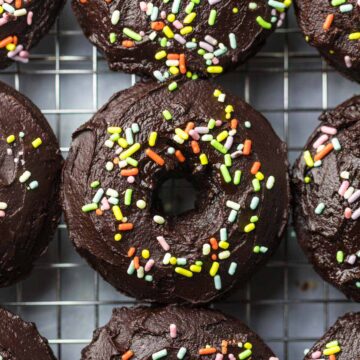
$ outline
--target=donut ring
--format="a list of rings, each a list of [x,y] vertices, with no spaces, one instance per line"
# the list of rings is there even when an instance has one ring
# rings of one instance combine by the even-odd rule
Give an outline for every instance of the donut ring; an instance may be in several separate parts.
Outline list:
[[[289,192],[285,144],[278,138],[267,121],[246,103],[203,80],[182,82],[178,90],[170,92],[165,84],[140,84],[118,93],[87,123],[74,133],[73,141],[63,174],[63,188],[64,208],[71,238],[78,252],[109,282],[120,291],[140,299],[162,302],[188,301],[194,303],[208,302],[238,284],[243,284],[252,274],[277,248],[288,219]],[[160,184],[171,176],[185,175],[198,192],[196,208],[175,217],[166,217],[156,195]]]

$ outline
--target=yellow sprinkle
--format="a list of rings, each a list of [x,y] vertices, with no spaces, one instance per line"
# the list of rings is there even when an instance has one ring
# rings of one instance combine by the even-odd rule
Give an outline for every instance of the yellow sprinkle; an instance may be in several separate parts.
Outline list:
[[[265,180],[264,179],[264,174],[262,172],[258,171],[255,176],[259,181]]]
[[[171,39],[174,38],[174,34],[170,27],[169,26],[165,26],[163,29],[163,33],[165,34],[167,38]]]
[[[155,54],[155,58],[156,60],[160,60],[166,57],[167,56],[167,52],[165,50],[161,50],[163,51],[160,51]]]
[[[42,143],[42,142],[41,138],[36,138],[32,143],[32,145],[35,149],[39,147]]]
[[[237,7],[234,7],[232,10],[233,13],[236,14],[240,11],[239,10]]]
[[[172,23],[173,22],[174,22],[176,18],[175,14],[171,14],[173,13],[169,14],[167,17],[167,20]]]
[[[213,74],[218,74],[223,72],[223,67],[221,66],[208,66],[207,68],[207,72]]]
[[[360,32],[356,32],[349,34],[349,40],[359,40],[360,38]]]
[[[216,138],[218,142],[221,142],[227,138],[229,134],[228,131],[225,130],[223,131],[222,132],[218,134]]]
[[[255,225],[254,223],[250,223],[248,224],[244,227],[244,231],[247,233],[248,233],[254,230],[255,229]]]
[[[247,349],[251,350],[253,346],[252,345],[250,342],[246,342],[244,345],[244,348]]]
[[[190,271],[186,269],[180,267],[176,267],[175,270],[175,272],[184,276],[191,278],[193,275],[194,274]]]
[[[186,140],[189,138],[189,135],[184,131],[180,128],[176,128],[175,131],[175,132],[181,139]]]
[[[202,153],[199,157],[201,165],[207,165],[208,163],[208,159],[206,155],[207,154]]]
[[[310,151],[306,150],[308,151],[305,151],[303,155],[304,157],[305,162],[308,167],[312,167],[314,166],[314,162],[312,157]]]
[[[120,134],[122,130],[120,127],[116,127],[112,126],[114,127],[108,127],[107,129],[108,133],[113,134]]]
[[[172,75],[176,75],[179,74],[179,68],[175,66],[171,66],[169,69],[169,70]]]
[[[119,206],[116,205],[112,207],[112,210],[115,217],[117,221],[121,221],[123,219],[123,215]]]
[[[340,346],[335,346],[328,349],[326,349],[323,351],[323,355],[330,356],[328,355],[333,355],[340,352],[341,350]]]
[[[184,24],[188,24],[192,23],[195,18],[197,14],[194,12],[193,12],[189,14],[184,18],[183,22]]]
[[[122,237],[122,235],[118,233],[116,235],[115,233],[114,240],[116,241],[120,241]]]
[[[176,265],[177,262],[177,258],[175,257],[171,257],[170,260],[170,264],[172,265]]]
[[[118,141],[118,145],[123,148],[127,148],[128,146],[128,144],[125,138],[120,138]]]
[[[229,242],[228,242],[221,240],[219,243],[219,247],[223,249],[228,249],[229,245]]]
[[[213,94],[215,97],[219,97],[222,93],[220,90],[216,89]]]
[[[148,259],[150,256],[150,251],[148,249],[144,249],[143,251],[142,249],[142,256],[144,259]]]
[[[201,266],[196,265],[192,265],[191,264],[190,269],[192,272],[200,273],[202,269]]]
[[[0,7],[0,13],[1,15],[4,11],[3,7],[1,5]]]
[[[148,140],[149,146],[153,147],[154,146],[155,146],[158,134],[157,132],[151,132],[149,138],[149,142]]]
[[[234,109],[232,105],[227,105],[225,109],[225,112],[228,113],[234,112]]]
[[[186,35],[192,32],[193,30],[194,29],[190,26],[185,26],[184,28],[180,29],[180,34],[182,35]]]
[[[292,3],[292,0],[284,0],[284,2],[283,2],[286,7],[290,7]]]
[[[9,51],[14,51],[16,47],[16,45],[12,43],[6,45],[6,49]]]
[[[134,144],[126,150],[124,151],[120,154],[120,158],[121,160],[125,160],[127,158],[131,156],[139,150],[141,146],[140,143],[136,143]],[[126,141],[125,138],[124,140]]]
[[[213,277],[217,274],[219,267],[220,263],[219,265],[219,262],[214,261],[210,269],[209,274]]]
[[[9,135],[11,136],[8,136],[6,140],[8,144],[13,143],[15,140],[15,136],[13,135]]]

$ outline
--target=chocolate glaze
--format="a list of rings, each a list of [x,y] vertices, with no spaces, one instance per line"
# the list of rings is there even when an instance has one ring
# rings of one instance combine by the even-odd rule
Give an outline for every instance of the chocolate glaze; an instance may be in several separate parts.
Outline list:
[[[239,128],[233,144],[243,143],[245,139],[253,139],[253,149],[251,155],[234,158],[230,173],[234,173],[235,169],[243,170],[241,185],[225,184],[218,168],[224,160],[224,156],[218,152],[207,142],[200,142],[201,152],[207,154],[210,163],[206,166],[200,166],[199,155],[194,154],[188,141],[181,146],[172,139],[176,127],[184,129],[189,120],[197,126],[206,126],[210,118],[225,120],[224,105],[212,95],[216,87],[206,80],[179,82],[179,89],[170,94],[166,84],[138,84],[131,88],[116,94],[97,112],[93,118],[74,133],[71,148],[63,173],[63,205],[71,238],[77,250],[104,278],[120,291],[140,299],[166,303],[182,301],[197,303],[210,301],[238,284],[242,286],[261,264],[271,256],[278,246],[288,218],[289,191],[286,152],[286,145],[280,140],[264,117],[238,98],[227,93],[225,103],[234,105],[235,111],[233,116],[239,119]],[[136,120],[142,131],[134,136],[142,145],[142,150],[133,156],[139,161],[140,172],[132,186],[117,171],[107,172],[103,167],[115,151],[104,146],[108,125],[129,128]],[[165,225],[157,225],[152,216],[163,213],[156,196],[159,185],[170,176],[183,175],[198,189],[197,207],[176,217],[166,217]],[[90,202],[96,192],[89,185],[99,179],[102,187],[116,189],[120,195],[120,206],[124,214],[135,226],[132,231],[124,233],[120,242],[113,241],[116,227],[111,211],[99,217],[93,213],[83,213],[81,207]],[[219,229],[227,227],[231,253],[230,259],[221,261],[219,273],[222,280],[222,291],[215,290],[213,278],[209,274],[211,259],[202,255],[202,248],[214,235],[219,241]],[[156,264],[151,272],[155,281],[149,282],[127,274],[130,260],[126,253],[130,247],[137,247],[139,256],[142,249],[149,249]],[[164,250],[157,241],[157,236],[164,236],[170,246],[170,253],[177,257],[186,257],[189,265],[200,259],[204,261],[203,271],[189,278],[176,274],[172,265],[163,265]],[[250,168],[255,160],[261,161],[261,170],[266,178],[272,174],[276,179],[274,188],[268,191],[263,185],[260,192],[254,194],[251,183],[254,176],[250,174]],[[162,168],[144,155],[150,131],[158,131],[158,139],[154,150],[167,161]],[[234,224],[228,221],[230,210],[226,205],[226,200],[233,200],[241,205],[240,216]],[[243,230],[252,215],[260,215],[254,231],[246,234]],[[181,164],[175,156],[167,153],[168,146],[181,150],[187,160]],[[124,206],[123,194],[128,187],[134,189],[132,206]],[[256,211],[248,209],[250,202],[255,194],[260,198],[260,205]],[[255,254],[252,249],[256,245],[266,246],[269,251],[265,254]],[[238,267],[234,277],[227,274],[231,261],[237,262]],[[138,199],[146,199],[148,206],[143,210],[138,209],[134,204]],[[173,120],[165,122],[162,113],[166,108],[172,112]],[[230,129],[225,121],[221,128],[215,130],[215,136],[222,130]],[[246,120],[252,124],[249,129],[243,125]],[[229,153],[237,150],[233,146]]]
[[[46,250],[49,242],[57,226],[61,212],[59,201],[60,176],[62,164],[62,159],[57,140],[45,118],[37,107],[27,98],[5,84],[0,82],[0,201],[8,204],[5,217],[0,217],[0,286],[7,286],[19,280],[29,273],[33,266],[33,262]],[[20,183],[19,178],[26,170],[31,172],[30,180],[25,183]],[[43,144],[35,150],[32,145],[32,140],[41,137]],[[39,187],[33,190],[28,190],[27,187],[32,180],[38,181]],[[16,141],[10,144],[6,143],[8,135],[16,135]],[[23,131],[26,135],[22,139],[17,135]],[[7,153],[11,149],[12,154]],[[19,153],[24,152],[20,157]]]
[[[295,0],[295,8],[299,25],[302,32],[308,39],[309,44],[317,48],[320,53],[327,61],[331,65],[340,72],[349,78],[360,83],[360,40],[348,40],[349,33],[360,32],[360,8],[357,4],[356,0],[347,1],[346,4],[353,4],[353,11],[341,13],[339,8],[332,6],[330,0],[325,1],[321,0],[309,1],[299,0]],[[329,14],[334,14],[334,19],[328,31],[323,29],[323,25],[326,19]],[[352,66],[348,67],[344,59],[347,55]]]
[[[41,39],[41,38],[47,34],[57,17],[65,2],[65,0],[33,0],[28,2],[25,7],[28,13],[33,11],[33,20],[31,25],[27,25],[27,16],[21,16],[8,22],[0,27],[0,40],[7,38],[9,36],[18,36],[18,44],[23,45],[24,50],[29,50],[37,44]],[[5,48],[0,48],[0,69],[3,69],[11,65],[14,62],[8,56],[8,50]]]
[[[111,1],[97,0],[88,1],[84,4],[77,0],[72,0],[72,7],[86,37],[103,52],[112,70],[151,75],[156,70],[163,72],[168,69],[164,59],[160,61],[154,58],[155,54],[162,49],[158,41],[158,37],[163,36],[161,30],[155,41],[151,41],[148,36],[152,31],[150,26],[151,22],[150,18],[140,9],[138,0],[115,0]],[[231,0],[223,0],[214,5],[210,5],[208,1],[201,1],[193,11],[197,13],[195,20],[190,24],[193,28],[193,32],[185,37],[188,42],[194,37],[199,41],[203,41],[206,35],[210,35],[226,46],[230,50],[224,55],[219,57],[221,66],[226,70],[234,68],[255,54],[264,45],[266,38],[276,29],[276,22],[270,30],[262,28],[256,21],[257,16],[261,16],[270,23],[272,9],[265,0],[256,1],[258,8],[254,10],[249,9],[250,0],[235,2]],[[177,41],[173,40],[172,45],[165,49],[168,53],[185,53],[187,69],[202,76],[209,76],[203,57],[197,54],[198,49],[192,50],[187,49]],[[137,32],[144,31],[146,36],[131,49],[122,46],[122,40],[130,39],[121,33],[124,26]],[[172,2],[164,4],[162,0],[155,0],[151,2],[160,9],[159,14],[163,10],[171,14]],[[216,9],[218,14],[215,26],[209,26],[208,20],[211,9]],[[120,11],[120,22],[116,25],[111,24],[111,14],[116,10]],[[235,33],[237,40],[237,49],[231,49],[229,42],[229,33]],[[182,1],[178,18],[181,22],[187,14],[183,12],[188,2]],[[109,38],[109,33],[116,33],[117,41],[111,45]],[[236,6],[240,10],[235,15],[232,10]],[[175,33],[179,32],[170,24]]]
[[[180,348],[184,347],[188,350],[184,359],[214,359],[216,355],[199,355],[199,349],[204,348],[207,344],[217,349],[217,353],[221,353],[222,340],[229,341],[228,354],[232,353],[238,360],[238,355],[246,349],[237,347],[238,342],[244,343],[249,342],[253,345],[252,352],[252,358],[260,360],[268,360],[273,356],[272,352],[254,332],[241,322],[218,311],[183,307],[170,306],[157,308],[138,307],[134,308],[114,308],[110,321],[103,327],[99,328],[94,331],[92,342],[82,351],[82,360],[108,360],[120,357],[130,349],[134,353],[133,360],[143,360],[150,359],[152,354],[163,349],[167,349],[168,354],[165,359],[173,360],[177,359],[177,354]],[[171,338],[169,330],[170,324],[176,324],[177,334],[176,338]]]
[[[342,291],[349,297],[360,302],[360,289],[355,285],[360,279],[360,262],[358,258],[353,266],[345,261],[339,264],[336,259],[337,250],[344,251],[345,257],[352,254],[356,254],[360,249],[360,220],[345,219],[344,214],[345,207],[350,207],[354,212],[359,206],[359,201],[349,204],[338,192],[343,179],[339,175],[343,171],[350,171],[350,184],[356,189],[360,189],[360,168],[359,164],[360,154],[359,138],[360,134],[360,96],[356,96],[340,105],[336,109],[323,113],[320,118],[321,124],[310,137],[304,148],[316,154],[312,146],[321,133],[320,126],[326,125],[336,128],[338,132],[335,136],[339,139],[342,149],[338,151],[333,151],[323,159],[322,166],[312,169],[310,173],[312,180],[310,184],[304,184],[304,174],[309,173],[302,154],[294,165],[292,182],[294,199],[294,220],[299,242],[317,272],[327,281]],[[315,215],[315,209],[320,202],[324,202],[326,207],[321,215]]]
[[[34,323],[27,322],[23,321],[20,317],[9,312],[2,308],[0,308],[0,354],[3,360],[21,360],[25,359],[48,360],[56,360],[56,359],[46,339],[40,335]]]
[[[321,351],[321,352],[325,349],[325,345],[330,342],[336,340],[338,341],[342,351],[336,354],[336,359],[341,360],[360,359],[360,313],[348,313],[338,319],[335,323],[314,346],[310,349],[309,353],[305,356],[304,360],[308,360],[312,359],[311,355],[317,351]],[[328,358],[326,355],[326,359]]]

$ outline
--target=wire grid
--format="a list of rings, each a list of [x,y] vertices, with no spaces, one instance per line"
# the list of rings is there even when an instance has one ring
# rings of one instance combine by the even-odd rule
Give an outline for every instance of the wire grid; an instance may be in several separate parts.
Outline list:
[[[218,78],[217,82],[242,97],[265,115],[278,133],[288,144],[290,162],[295,158],[308,136],[315,127],[318,114],[325,109],[333,107],[355,93],[359,93],[359,86],[341,77],[322,62],[315,50],[311,49],[302,39],[291,10],[286,26],[275,33],[261,52],[237,71]],[[349,310],[359,310],[359,305],[347,301],[342,294],[326,284],[316,275],[298,247],[292,227],[290,225],[285,238],[276,255],[250,282],[245,288],[212,305],[243,320],[263,337],[281,359],[289,360],[302,359],[304,349],[312,344],[338,316]],[[24,319],[36,322],[41,333],[48,338],[56,356],[61,360],[79,359],[81,349],[90,341],[92,332],[97,327],[106,323],[114,306],[133,305],[135,301],[118,293],[107,284],[75,253],[67,237],[66,225],[62,222],[48,251],[39,261],[30,277],[17,285],[0,291],[0,304],[21,315]],[[113,92],[129,87],[137,81],[136,76],[110,72],[103,58],[84,38],[67,4],[59,20],[52,31],[32,53],[31,63],[26,65],[15,65],[1,74],[0,78],[28,96],[39,106],[49,121],[58,137],[63,155],[67,155],[71,133],[91,116],[108,98]]]

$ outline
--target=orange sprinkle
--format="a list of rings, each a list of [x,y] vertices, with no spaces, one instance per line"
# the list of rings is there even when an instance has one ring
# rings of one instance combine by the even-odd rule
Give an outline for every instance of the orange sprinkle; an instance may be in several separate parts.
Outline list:
[[[131,169],[125,169],[121,170],[120,175],[123,176],[127,177],[130,176],[134,176],[138,175],[139,172],[138,168],[133,168]]]
[[[122,42],[122,46],[126,48],[131,48],[135,46],[135,45],[134,41],[130,40],[123,40]]]
[[[192,142],[191,140],[191,146],[194,153],[195,154],[196,154],[200,153],[200,149],[199,144],[197,141],[193,140]]]
[[[134,356],[134,352],[130,350],[129,350],[124,354],[123,354],[121,359],[124,360],[128,360],[132,358]]]
[[[82,4],[85,4],[89,1],[85,0],[80,0],[81,5]]]
[[[324,21],[323,28],[324,30],[328,30],[330,27],[334,19],[334,14],[329,14],[326,18],[325,23]]]
[[[16,9],[20,9],[22,6],[22,0],[15,0],[15,7]]]
[[[222,354],[227,354],[227,352],[228,342],[226,340],[222,340],[221,349]]]
[[[186,74],[186,69],[185,54],[180,54],[179,62],[179,66],[181,74]]]
[[[176,150],[175,154],[179,162],[185,162],[186,159],[180,150]]]
[[[244,155],[249,155],[251,151],[252,143],[252,141],[248,139],[246,139],[244,143],[243,154]]]
[[[133,260],[134,262],[134,266],[136,270],[139,269],[140,265],[139,258],[138,256],[135,256]]]
[[[165,24],[161,21],[156,21],[151,23],[151,29],[156,31],[160,31],[164,28]]]
[[[336,360],[336,356],[333,354],[329,356],[329,360]]]
[[[119,163],[119,158],[117,157],[113,159],[113,163],[116,165],[120,164]]]
[[[119,224],[118,229],[121,231],[125,231],[132,230],[134,226],[132,223],[121,223],[123,224]]]
[[[165,163],[164,159],[152,150],[150,149],[146,149],[145,152],[147,156],[151,158],[154,162],[161,166],[163,166]]]
[[[13,39],[13,37],[11,36],[9,36],[0,41],[0,48],[4,48],[5,47],[9,44],[12,43]]]
[[[167,55],[167,60],[179,60],[180,57],[179,54],[172,53]]]
[[[216,239],[215,238],[211,238],[210,241],[211,246],[213,250],[217,250],[218,248],[218,243]]]
[[[217,260],[217,255],[216,254],[212,254],[211,257],[212,260],[215,261]]]
[[[18,43],[18,37],[17,36],[13,36],[13,44],[16,46]]]
[[[213,354],[217,351],[216,348],[202,348],[199,350],[199,354],[202,355],[208,355]]]
[[[322,159],[332,151],[334,147],[333,147],[332,143],[328,143],[324,148],[324,149],[320,151],[320,152],[315,155],[314,160],[315,161],[321,160]]]
[[[188,134],[190,131],[190,130],[194,129],[195,125],[193,122],[188,122],[184,131]]]
[[[255,162],[254,162],[251,168],[251,174],[255,175],[260,169],[261,165],[262,164],[258,161],[257,161]]]
[[[231,129],[236,129],[238,125],[238,120],[236,119],[232,119],[230,123]]]
[[[135,253],[136,252],[136,248],[134,247],[130,247],[127,254],[129,256],[127,257],[132,257]]]
[[[100,209],[96,209],[96,215],[99,216],[103,215],[103,211]]]

